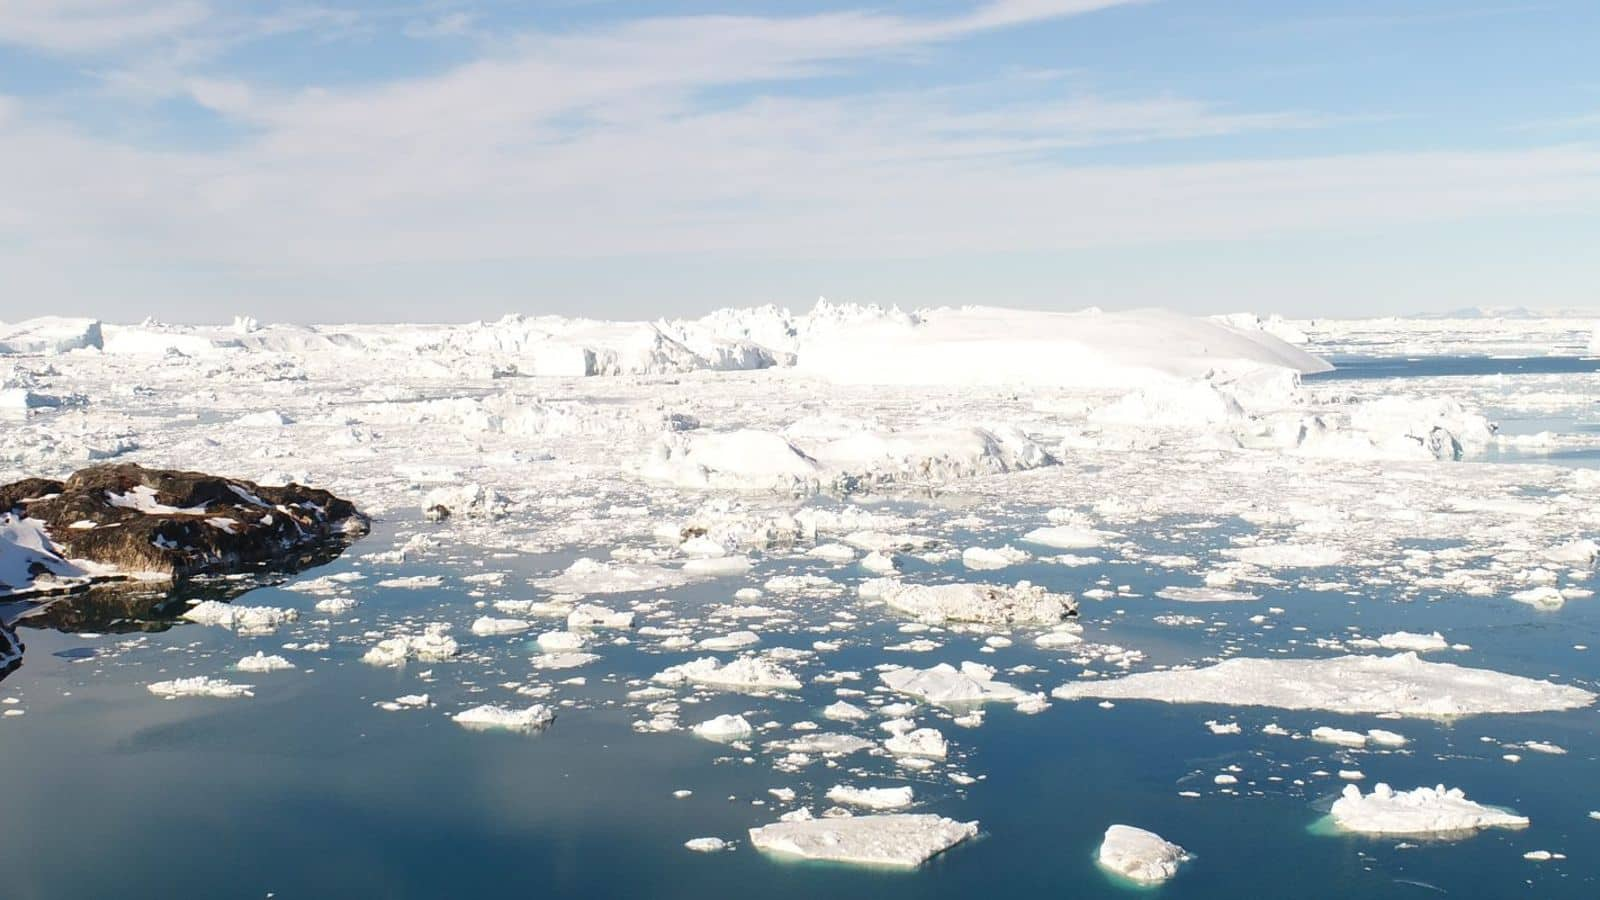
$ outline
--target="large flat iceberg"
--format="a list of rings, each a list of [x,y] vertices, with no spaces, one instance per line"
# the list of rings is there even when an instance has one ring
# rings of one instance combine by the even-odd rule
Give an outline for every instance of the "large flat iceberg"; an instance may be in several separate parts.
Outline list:
[[[808,859],[867,865],[902,867],[916,866],[957,844],[976,836],[978,832],[978,822],[961,822],[931,814],[889,814],[779,822],[750,829],[752,845],[765,852]]]
[[[1270,367],[1308,374],[1332,369],[1326,362],[1267,333],[1161,311],[1105,312],[1095,309],[1069,313],[967,307],[922,311],[914,317],[886,318],[814,336],[799,347],[798,369],[841,384],[947,385],[1019,385],[1126,390],[1130,386],[1177,378],[1199,378],[1213,372],[1241,372]]]
[[[1347,656],[1316,660],[1237,658],[1203,668],[1147,672],[1112,680],[1073,682],[1052,691],[1057,699],[1144,699],[1172,703],[1200,703],[1327,711],[1350,714],[1391,714],[1436,718],[1575,709],[1593,704],[1596,694],[1579,688],[1487,670],[1424,661],[1414,652],[1388,656]]]

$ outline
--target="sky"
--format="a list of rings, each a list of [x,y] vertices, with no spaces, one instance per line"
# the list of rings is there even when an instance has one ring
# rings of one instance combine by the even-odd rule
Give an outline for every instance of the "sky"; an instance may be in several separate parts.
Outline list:
[[[976,303],[1053,309],[1163,307],[1197,313],[1249,311],[1297,316],[1398,315],[1478,306],[1600,309],[1600,3],[1586,0],[950,0],[872,4],[858,0],[413,0],[0,0],[0,321],[50,314],[175,321],[463,321],[519,312],[650,319],[767,303],[806,309],[818,298],[917,307]]]

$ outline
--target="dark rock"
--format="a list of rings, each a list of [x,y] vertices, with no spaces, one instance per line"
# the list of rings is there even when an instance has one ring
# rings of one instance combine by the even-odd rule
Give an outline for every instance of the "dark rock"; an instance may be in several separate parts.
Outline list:
[[[426,509],[424,515],[426,520],[430,522],[443,522],[449,519],[452,514],[450,508],[442,504],[435,504]]]
[[[0,680],[20,666],[25,648],[23,644],[12,630],[0,622]]]
[[[179,578],[205,573],[232,572],[294,556],[320,544],[345,541],[366,533],[369,521],[353,504],[326,491],[292,484],[278,488],[193,472],[147,469],[133,463],[84,468],[64,481],[29,479],[0,487],[0,509],[42,522],[65,556],[112,566],[126,572],[156,572]]]

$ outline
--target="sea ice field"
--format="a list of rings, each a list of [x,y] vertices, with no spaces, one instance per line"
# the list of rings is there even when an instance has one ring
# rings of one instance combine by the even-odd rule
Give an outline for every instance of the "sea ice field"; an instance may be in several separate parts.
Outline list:
[[[227,328],[46,318],[0,326],[0,484],[125,462],[333,491],[371,518],[371,532],[312,559],[172,582],[54,557],[55,536],[8,512],[0,525],[0,740],[10,767],[0,808],[0,895],[10,900],[199,897],[1024,897],[1594,897],[1600,894],[1600,599],[1600,338],[1595,320],[1499,317],[1359,320],[960,308],[914,311],[822,302],[810,311],[730,308],[693,321],[615,322],[520,316],[465,325],[287,326],[240,318]],[[146,514],[190,515],[226,532],[233,520],[131,491],[110,502]]]

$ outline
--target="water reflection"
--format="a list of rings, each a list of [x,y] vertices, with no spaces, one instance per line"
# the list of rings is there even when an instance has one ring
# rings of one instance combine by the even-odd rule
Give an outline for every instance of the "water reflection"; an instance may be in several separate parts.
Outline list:
[[[37,600],[0,603],[0,682],[23,665],[24,644],[17,633],[22,628],[46,629],[70,633],[90,632],[115,634],[164,631],[183,623],[182,613],[191,606],[205,600],[229,602],[257,588],[282,583],[298,574],[335,560],[350,544],[342,540],[307,547],[291,556],[231,575],[193,577],[173,583],[112,582],[95,585],[76,593],[46,596]]]

